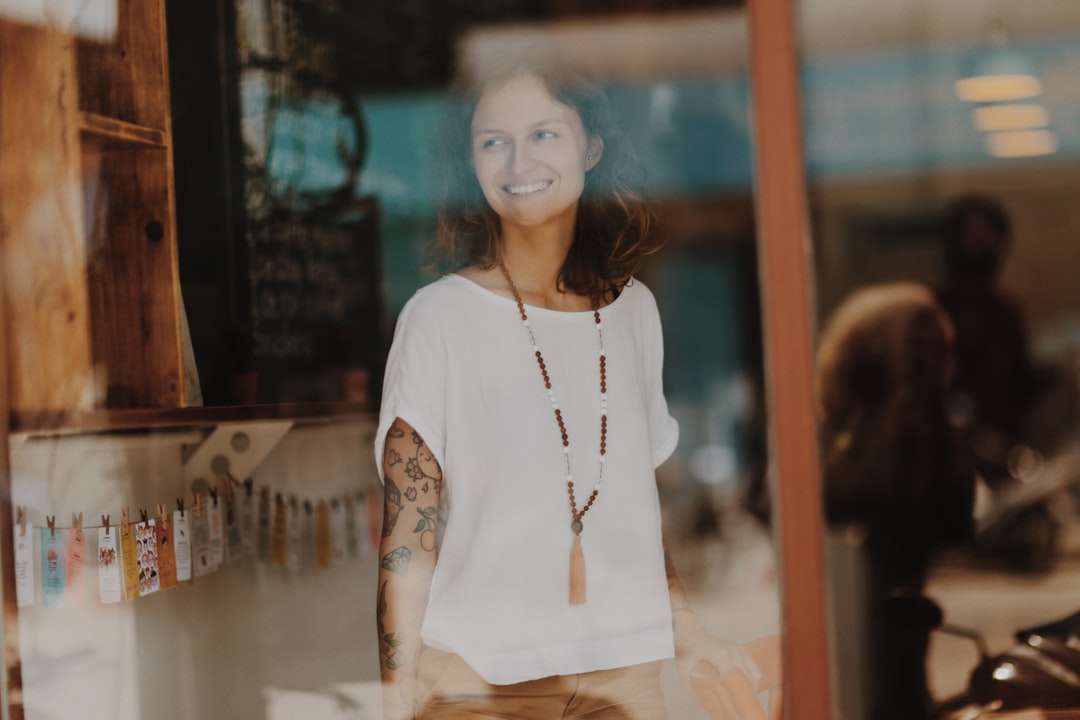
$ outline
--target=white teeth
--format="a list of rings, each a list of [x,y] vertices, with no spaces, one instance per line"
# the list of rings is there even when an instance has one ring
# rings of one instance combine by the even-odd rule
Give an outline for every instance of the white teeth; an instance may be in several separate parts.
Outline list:
[[[534,193],[544,189],[550,185],[550,181],[538,181],[527,185],[509,186],[506,187],[506,191],[513,195],[522,195]]]

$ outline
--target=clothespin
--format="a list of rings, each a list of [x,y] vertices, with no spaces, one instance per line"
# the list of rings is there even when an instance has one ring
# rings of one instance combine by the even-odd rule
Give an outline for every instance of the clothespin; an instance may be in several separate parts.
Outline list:
[[[291,494],[289,500],[289,505],[291,510],[294,514],[298,512],[299,508],[299,504],[297,496],[295,494]]]
[[[16,510],[17,512],[17,517],[16,522],[20,531],[20,536],[25,536],[26,532],[26,506],[17,506]]]
[[[183,498],[177,498],[177,506],[181,516],[181,518],[185,518],[185,504]]]
[[[101,518],[102,525],[105,531],[106,538],[110,536],[110,515],[102,515]]]
[[[227,471],[222,478],[223,482],[222,487],[224,491],[225,498],[230,501],[233,499],[234,492],[234,486],[237,482],[233,476]]]
[[[305,499],[303,505],[306,514],[311,514],[313,508],[309,499]]]
[[[47,526],[50,532],[50,537],[53,538],[55,537],[55,516],[46,516]]]
[[[167,531],[168,529],[168,517],[166,504],[156,504],[158,521],[163,529]]]
[[[193,507],[195,514],[196,518],[201,518],[201,498],[200,493],[195,492],[194,495],[194,503]]]
[[[139,510],[142,523],[147,523],[149,519],[148,511],[144,509]]]
[[[83,532],[82,529],[82,513],[80,512],[77,514],[73,512],[72,517],[71,529],[77,539],[81,537]]]
[[[129,508],[124,506],[121,510],[122,515],[121,528],[122,532],[127,532],[129,528],[130,521]]]
[[[253,478],[248,478],[243,481],[243,485],[245,489],[246,495],[250,497],[253,491]]]
[[[218,507],[218,489],[213,487],[212,486],[209,490],[212,502],[213,507]]]

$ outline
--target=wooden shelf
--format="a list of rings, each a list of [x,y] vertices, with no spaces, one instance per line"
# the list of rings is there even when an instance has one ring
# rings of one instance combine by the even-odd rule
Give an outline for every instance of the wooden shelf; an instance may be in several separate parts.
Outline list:
[[[140,147],[154,147],[163,148],[167,147],[167,139],[165,131],[131,123],[90,112],[79,112],[79,128],[82,133],[101,142],[104,147],[115,147],[130,149]]]
[[[177,409],[127,409],[60,412],[12,412],[10,420],[10,432],[37,435],[96,433],[119,431],[140,431],[167,428],[202,427],[235,422],[277,420],[290,420],[302,423],[333,421],[354,418],[375,418],[372,402],[328,402],[292,403],[232,406],[193,407]]]

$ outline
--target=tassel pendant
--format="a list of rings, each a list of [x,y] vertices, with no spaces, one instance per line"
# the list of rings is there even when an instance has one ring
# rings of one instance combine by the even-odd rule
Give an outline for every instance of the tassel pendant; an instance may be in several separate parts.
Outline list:
[[[586,576],[585,561],[580,541],[580,535],[575,532],[570,556],[569,601],[570,605],[582,605],[586,603]]]

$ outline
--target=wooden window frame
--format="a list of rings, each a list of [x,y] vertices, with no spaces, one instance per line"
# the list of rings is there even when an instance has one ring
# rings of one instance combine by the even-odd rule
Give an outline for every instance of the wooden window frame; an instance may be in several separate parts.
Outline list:
[[[791,720],[827,720],[831,715],[826,576],[824,558],[824,531],[817,424],[813,394],[813,302],[797,49],[793,0],[747,0],[755,144],[757,234],[770,441],[770,478],[773,501],[773,524],[780,562],[783,641],[785,715]]]

